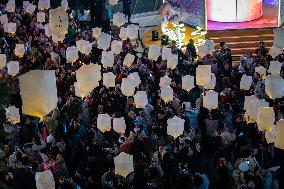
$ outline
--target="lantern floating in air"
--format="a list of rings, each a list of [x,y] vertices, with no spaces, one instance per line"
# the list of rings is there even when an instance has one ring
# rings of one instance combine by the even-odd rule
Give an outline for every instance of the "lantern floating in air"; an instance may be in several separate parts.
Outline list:
[[[283,64],[277,61],[271,61],[270,64],[268,71],[269,73],[279,75],[281,70],[281,68],[283,65]]]
[[[24,44],[16,44],[15,51],[15,55],[20,58],[22,58],[23,57],[25,52],[25,48]]]
[[[167,134],[175,138],[176,138],[183,134],[184,130],[184,126],[185,120],[180,118],[176,116],[172,118],[167,120]]]
[[[35,176],[36,186],[37,189],[55,189],[55,183],[53,175],[51,171],[50,170],[46,170],[43,172],[36,172]]]
[[[186,75],[187,76],[183,76],[182,79],[182,89],[187,91],[189,92],[193,87],[194,89],[194,76]]]
[[[116,76],[111,72],[107,72],[109,73],[103,73],[103,85],[107,87],[107,88],[114,87],[115,87],[115,80]]]
[[[172,79],[170,78],[166,75],[162,77],[161,76],[159,85],[162,89],[162,87],[170,86],[171,85]]]
[[[279,55],[283,53],[283,50],[280,48],[273,46],[270,48],[269,54],[273,57],[271,58],[275,58]]]
[[[196,69],[196,84],[200,86],[204,86],[208,84],[209,82],[210,84],[211,78],[211,66],[209,65],[199,65]]]
[[[178,63],[178,55],[176,55],[172,54],[168,56],[167,61],[167,68],[174,69],[175,69]]]
[[[10,63],[9,61],[7,65],[8,73],[8,74],[12,76],[16,76],[19,72],[19,62],[17,61],[10,61]]]
[[[66,58],[67,62],[73,63],[79,59],[78,50],[75,46],[70,46],[72,47],[68,47],[66,50]]]
[[[111,127],[111,117],[107,114],[98,114],[97,121],[97,128],[101,131],[103,132],[110,131]]]
[[[84,90],[79,87],[77,82],[74,82],[75,94],[76,96],[82,98],[82,99],[88,96],[90,93],[91,92],[87,91]]]
[[[119,175],[123,177],[127,177],[127,175],[128,175],[134,171],[133,155],[130,155],[123,152],[121,152],[118,156],[114,157],[115,170],[115,174]]]
[[[114,118],[113,121],[113,130],[116,132],[121,134],[125,132],[126,126],[124,117],[120,117],[122,118]]]
[[[38,9],[41,10],[45,10],[50,8],[50,0],[39,0],[38,3]]]
[[[240,84],[240,89],[247,90],[249,90],[251,88],[252,82],[252,76],[248,76],[244,74],[241,79]]]
[[[33,14],[36,8],[36,6],[30,3],[28,3],[26,8],[25,9],[26,13]]]
[[[145,91],[137,91],[135,95],[134,96],[134,101],[137,109],[138,108],[144,108],[148,103],[147,92]]]
[[[92,37],[96,38],[96,39],[100,36],[102,32],[102,28],[96,27],[97,28],[92,28]]]
[[[127,26],[127,37],[131,40],[133,40],[137,38],[138,36],[139,26],[132,24],[131,24]]]
[[[69,18],[68,14],[64,9],[60,8],[55,8],[57,9],[50,9],[49,12],[49,24],[51,32],[57,35],[64,35],[68,33]]]
[[[129,78],[122,78],[121,89],[121,90],[123,94],[123,95],[128,96],[133,96],[134,94],[135,88],[135,84],[133,79]]]
[[[104,68],[108,68],[108,67],[112,68],[114,63],[114,56],[112,52],[110,51],[103,51],[102,53],[102,57],[101,62]]]
[[[15,12],[15,0],[8,0],[7,5],[6,3],[6,8],[7,12]]]
[[[218,93],[212,90],[211,90],[204,92],[203,99],[203,107],[209,109],[207,110],[217,109],[218,107]]]
[[[85,55],[89,55],[91,53],[93,44],[91,42],[83,40],[81,44],[80,49],[78,48],[81,53]]]
[[[207,55],[212,54],[212,53],[214,50],[215,46],[215,42],[212,40],[206,40],[205,43],[204,43],[197,47],[197,52],[198,56],[202,58]]]
[[[127,39],[128,37],[127,32],[127,28],[123,27],[122,28],[121,26],[120,31],[119,37],[123,40]]]
[[[118,3],[118,0],[109,0],[109,4],[114,6],[115,5],[119,4]]]
[[[51,34],[52,38],[52,39],[54,43],[63,42],[65,38],[65,35],[58,35],[54,33]],[[51,29],[50,31],[52,32]]]
[[[123,63],[123,65],[128,66],[126,67],[131,67],[135,59],[135,56],[129,53],[125,56]]]
[[[140,87],[139,86],[141,82],[140,76],[139,76],[138,72],[132,72],[134,73],[130,73],[128,76],[128,78],[132,79],[134,83],[135,88],[136,87]]]
[[[37,15],[37,22],[41,23],[45,22],[45,13],[43,12],[38,12]]]
[[[49,24],[45,24],[44,26],[45,30],[45,34],[47,37],[51,37],[52,35],[52,33],[49,27]]]
[[[13,124],[16,124],[20,122],[20,119],[19,108],[16,108],[15,106],[11,106],[7,108],[5,108],[6,113],[6,117],[9,122]]]
[[[0,21],[2,25],[7,24],[8,24],[8,19],[7,14],[2,14],[0,17]]]
[[[275,143],[276,137],[276,126],[274,125],[273,124],[272,129],[271,131],[266,131],[265,134],[265,138],[268,144]]]
[[[172,53],[171,48],[163,48],[162,51],[162,60],[167,60],[168,58]]]
[[[244,97],[249,100],[245,101],[247,104],[245,105],[246,109],[245,117],[248,123],[255,123],[257,118],[259,108],[264,107],[269,107],[269,103],[262,99],[263,100],[260,100],[254,96],[249,96],[251,97]]]
[[[68,1],[66,0],[62,0],[61,3],[61,8],[65,10],[65,12],[68,8]]]
[[[102,32],[100,36],[98,37],[97,42],[98,48],[106,51],[110,46],[111,42],[111,36],[108,34]]]
[[[276,132],[275,143],[274,142],[275,147],[276,147],[280,149],[284,150],[284,139],[283,135],[284,131],[284,119],[279,120],[276,124],[276,130],[275,134]]]
[[[16,33],[17,26],[16,23],[10,22],[7,24],[7,31],[8,33],[12,33],[12,34]]]
[[[114,40],[113,40],[111,44],[111,49],[112,53],[116,55],[120,54],[120,53],[122,49],[122,41]]]
[[[149,45],[148,59],[152,60],[157,61],[160,55],[161,55],[161,51],[160,46],[155,46],[151,45],[150,47]]]
[[[58,98],[57,95],[56,79],[55,74],[55,70],[32,70],[20,76],[19,75],[20,91],[23,106],[22,109],[22,113],[28,115],[35,116],[41,118],[41,119],[48,114],[57,107]]]
[[[6,55],[7,54],[0,54],[0,69],[3,69],[6,65],[7,60]]]
[[[284,79],[279,75],[268,75],[265,80],[265,91],[266,93],[270,99],[282,98],[284,95]]]
[[[255,67],[255,72],[259,74],[263,80],[264,78],[265,80],[266,74],[266,68],[262,67],[264,66],[258,66],[260,67]]]
[[[274,111],[272,107],[261,107],[258,109],[257,118],[257,125],[259,130],[262,131],[272,131],[272,128],[274,124],[275,120],[275,115]]]
[[[169,86],[164,86],[166,87],[161,87],[161,97],[164,102],[169,103],[167,102],[173,101],[173,89]]]
[[[123,26],[126,22],[125,15],[122,13],[118,12],[114,14],[113,15],[113,25],[118,26],[116,27],[120,27]]]

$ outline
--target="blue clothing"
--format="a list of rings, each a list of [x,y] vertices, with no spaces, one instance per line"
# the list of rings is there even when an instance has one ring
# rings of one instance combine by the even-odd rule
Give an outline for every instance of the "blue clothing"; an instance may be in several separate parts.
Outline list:
[[[185,114],[187,119],[189,120],[190,126],[192,128],[197,129],[198,127],[198,117],[200,110],[198,109],[192,109],[191,111],[187,111]]]

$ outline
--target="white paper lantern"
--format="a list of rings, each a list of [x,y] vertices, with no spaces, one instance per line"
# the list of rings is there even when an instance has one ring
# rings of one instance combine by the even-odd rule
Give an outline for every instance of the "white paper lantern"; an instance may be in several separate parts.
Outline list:
[[[135,95],[134,96],[134,100],[136,108],[144,108],[148,103],[147,92],[145,91],[137,91]]]
[[[256,96],[252,95],[250,96],[245,96],[244,106],[244,110],[246,110],[247,112],[248,108],[250,101],[255,101],[255,103],[258,99]]]
[[[102,32],[102,28],[95,27],[97,28],[92,28],[92,37],[96,38],[96,39],[100,36]]]
[[[6,58],[6,54],[0,54],[0,69],[3,69],[6,65],[7,59]]]
[[[118,0],[109,0],[109,4],[114,6],[115,5],[119,4],[118,3]]]
[[[128,37],[128,33],[127,35],[128,31],[127,33],[127,28],[122,27],[121,26],[120,31],[119,37],[123,40],[126,40]]]
[[[212,40],[208,40],[206,39],[204,43],[197,47],[197,53],[201,58],[209,54],[213,54],[212,53],[214,50],[215,46],[215,42]]]
[[[7,12],[14,12],[15,10],[15,0],[9,0],[6,5],[6,8]]]
[[[152,60],[157,61],[160,55],[161,55],[161,51],[160,46],[156,46],[153,45],[149,46],[148,59]]]
[[[279,75],[281,70],[281,68],[283,65],[283,64],[277,61],[271,61],[270,64],[268,71],[269,73]]]
[[[184,126],[185,120],[180,118],[176,116],[175,116],[172,118],[167,120],[167,134],[174,137],[175,138],[176,138],[183,134],[184,130]]]
[[[9,122],[13,124],[16,124],[20,122],[20,119],[19,108],[16,108],[15,106],[11,106],[7,108],[5,108],[6,113],[6,117]]]
[[[45,22],[45,13],[43,12],[38,12],[37,15],[37,22],[41,23]]]
[[[25,50],[24,44],[16,44],[15,51],[15,55],[20,58],[22,58],[24,56]]]
[[[113,40],[111,44],[111,49],[112,53],[116,55],[120,54],[120,53],[122,49],[122,41],[114,40]]]
[[[79,59],[78,51],[77,47],[73,46],[69,47],[66,49],[66,58],[67,62],[73,63]]]
[[[122,133],[121,134],[125,132],[126,126],[124,117],[120,117],[122,118],[114,118],[113,121],[113,130],[118,133]]]
[[[139,26],[132,24],[131,24],[127,26],[127,36],[130,40],[134,40],[134,39],[138,38],[138,36]]]
[[[75,94],[76,96],[82,98],[82,99],[88,96],[90,93],[89,91],[84,91],[86,90],[81,89],[77,82],[74,82]]]
[[[178,63],[178,55],[176,55],[172,54],[168,56],[167,61],[167,68],[174,69],[175,69]]]
[[[47,37],[51,37],[52,36],[52,32],[51,31],[48,23],[46,24],[45,24],[44,28],[45,26],[45,34]]]
[[[166,87],[161,87],[161,97],[164,102],[167,103],[171,101],[173,101],[173,89],[169,86],[164,86]]]
[[[140,87],[139,86],[141,82],[140,76],[139,76],[138,72],[132,72],[134,73],[130,73],[128,76],[128,78],[132,79],[134,83],[135,88],[136,87]]]
[[[36,6],[30,3],[28,3],[26,8],[25,11],[26,13],[33,14],[36,8]]]
[[[88,64],[90,65],[83,64],[76,72],[77,86],[78,84],[79,89],[81,89],[81,90],[89,93],[93,91],[93,89],[99,86],[99,82],[101,79],[101,66],[97,64]]]
[[[107,114],[98,114],[97,121],[97,128],[101,131],[103,132],[110,131],[111,127],[111,117]]]
[[[284,30],[281,28],[277,28],[273,30],[274,32],[274,37],[273,46],[276,47],[280,48],[284,48]]]
[[[63,9],[61,8],[58,8],[54,9],[50,9],[49,12],[49,22],[50,30],[57,35],[64,35],[68,33],[69,19],[68,13]]]
[[[268,75],[265,80],[265,91],[269,98],[271,99],[282,98],[284,95],[284,79],[278,75]]]
[[[211,78],[211,66],[209,65],[199,65],[196,69],[196,84],[200,86],[204,86],[208,84],[209,82],[210,84]]]
[[[211,73],[211,78],[209,83],[204,86],[205,89],[212,89],[213,90],[215,88],[216,84],[216,77],[214,73]]]
[[[101,62],[104,68],[108,68],[108,67],[112,68],[114,63],[114,56],[112,52],[110,51],[103,51],[102,53],[102,57]]]
[[[7,24],[7,31],[8,33],[12,33],[12,34],[16,33],[17,26],[16,23],[10,22]]]
[[[167,60],[168,58],[172,53],[171,48],[163,48],[162,51],[162,60]]]
[[[37,189],[55,189],[55,183],[53,175],[51,171],[49,170],[47,170],[43,172],[36,172],[35,176],[36,184]]]
[[[124,59],[123,64],[124,66],[131,67],[135,59],[135,56],[129,53],[128,52]]]
[[[100,36],[99,36],[97,40],[98,48],[106,51],[110,46],[111,42],[111,36],[108,34],[102,32]]]
[[[249,90],[251,88],[252,82],[252,76],[248,76],[244,74],[241,79],[240,84],[240,89],[247,90]]]
[[[8,24],[8,19],[7,14],[2,14],[0,17],[0,21],[2,25],[7,24]]]
[[[259,130],[262,131],[272,131],[272,128],[274,124],[275,120],[275,115],[274,111],[272,107],[261,107],[258,109],[257,118],[257,125]]]
[[[275,134],[276,132],[275,143],[274,142],[275,147],[276,147],[280,149],[284,150],[284,136],[283,138],[284,130],[284,119],[279,120],[276,124],[276,129]]]
[[[54,43],[63,42],[65,38],[65,35],[58,35],[54,33],[51,34],[52,38],[52,39]],[[51,29],[50,31],[52,32]]]
[[[270,49],[269,54],[273,57],[271,58],[276,58],[277,56],[283,53],[283,50],[280,48],[278,48],[274,46],[273,45]]]
[[[61,3],[61,8],[65,10],[69,9],[68,8],[68,1],[66,0],[62,0]]]
[[[183,76],[182,79],[182,89],[187,91],[189,92],[193,87],[194,89],[194,76],[186,75],[187,76]]]
[[[123,152],[121,152],[118,156],[114,157],[115,170],[115,174],[119,175],[123,177],[127,177],[127,175],[128,175],[134,171],[133,155],[130,155]]]
[[[114,87],[115,87],[115,82],[116,76],[111,72],[107,72],[109,73],[103,73],[103,85],[107,87],[107,88]]]
[[[50,7],[50,0],[39,0],[38,3],[38,9],[41,10],[49,9]]]
[[[32,70],[20,76],[19,75],[20,91],[23,106],[22,111],[23,114],[34,116],[41,118],[41,119],[48,114],[57,107],[58,98],[57,95],[56,79],[55,74],[55,70]]]
[[[272,131],[266,131],[265,134],[265,138],[268,144],[275,143],[276,139],[276,126],[274,125],[273,124]]]
[[[255,67],[255,72],[259,74],[260,74],[261,78],[265,79],[266,75],[266,68],[262,67],[264,66],[258,66],[260,67]]]
[[[92,43],[88,41],[84,41],[81,45],[81,49],[80,52],[85,55],[89,55],[91,53],[93,45]]]
[[[113,25],[118,26],[116,27],[120,27],[123,26],[126,22],[125,15],[122,13],[118,12],[114,14],[113,15]]]
[[[121,89],[121,90],[123,94],[123,95],[128,96],[133,96],[134,94],[135,88],[135,84],[133,79],[129,78],[122,78]]]
[[[12,76],[16,76],[19,72],[19,62],[17,61],[10,61],[10,63],[9,61],[7,65],[8,73],[8,74]]]
[[[203,95],[203,107],[209,109],[207,110],[217,109],[218,107],[218,93],[212,90],[206,91],[206,94]]]
[[[269,103],[262,99],[263,100],[260,100],[253,96],[250,97],[246,99],[251,99],[244,102],[248,103],[246,105],[246,110],[245,117],[248,123],[254,123],[256,122],[259,108],[264,107],[269,107]]]
[[[170,86],[171,85],[172,79],[170,78],[166,75],[162,77],[161,76],[159,85],[162,89],[162,87]]]

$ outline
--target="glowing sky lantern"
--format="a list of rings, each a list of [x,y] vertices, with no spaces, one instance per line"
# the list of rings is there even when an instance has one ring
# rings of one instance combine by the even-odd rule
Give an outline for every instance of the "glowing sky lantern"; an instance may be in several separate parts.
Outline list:
[[[54,9],[50,9],[49,12],[49,24],[51,32],[57,35],[64,35],[68,33],[69,19],[68,13],[63,9],[61,8],[58,8]]]
[[[52,36],[52,32],[51,31],[48,23],[44,25],[45,29],[45,34],[47,37],[51,37]]]
[[[45,22],[45,13],[43,12],[38,12],[37,15],[37,22],[41,23]]]
[[[114,64],[114,56],[112,52],[110,51],[103,51],[102,53],[102,57],[101,62],[104,68],[108,68],[108,67],[112,68]]]
[[[216,84],[216,77],[214,73],[211,73],[211,78],[209,83],[207,84],[205,84],[204,88],[207,89],[212,89],[213,90],[215,88]]]
[[[119,4],[118,3],[118,0],[109,0],[109,4],[114,6],[115,5]]]
[[[111,42],[111,37],[110,35],[103,32],[101,34],[97,39],[98,48],[106,51],[110,46]]]
[[[271,99],[282,98],[284,95],[284,80],[281,76],[277,75],[268,75],[265,80],[265,91],[269,98]]]
[[[16,108],[15,106],[11,106],[7,108],[5,108],[6,113],[6,117],[9,122],[13,124],[16,124],[20,122],[20,119],[19,108]]]
[[[20,58],[22,58],[23,57],[25,52],[25,48],[24,44],[16,44],[15,51],[15,55]]]
[[[126,126],[124,117],[120,117],[122,118],[114,118],[113,121],[113,130],[116,132],[121,134],[125,132]]]
[[[135,59],[135,56],[129,53],[128,52],[124,59],[123,64],[124,65],[128,67],[131,67]]]
[[[284,150],[284,136],[283,138],[284,132],[284,119],[279,120],[276,124],[276,129],[275,144],[274,142],[275,147],[279,148],[280,149]]]
[[[121,152],[118,156],[114,157],[115,170],[115,174],[119,175],[123,177],[127,177],[127,175],[128,175],[134,171],[133,159],[133,155],[130,155],[123,152]]]
[[[207,91],[206,92],[205,91],[206,95],[204,93],[203,98],[203,107],[209,109],[207,110],[217,109],[218,107],[218,102],[219,102],[218,98],[219,94],[216,92],[212,90]]]
[[[200,86],[204,86],[208,84],[209,82],[210,84],[211,78],[211,66],[209,65],[198,65],[198,67],[196,69],[196,84]]]
[[[52,38],[52,39],[54,43],[63,42],[65,38],[65,35],[58,35],[54,33],[51,34]],[[50,31],[52,32],[51,29]]]
[[[139,87],[139,86],[141,82],[140,76],[139,76],[138,72],[133,72],[129,74],[128,77],[129,78],[133,80],[134,84],[135,87]]]
[[[266,68],[262,67],[264,66],[258,66],[260,67],[255,67],[255,72],[259,74],[260,74],[261,78],[265,79],[266,75]]]
[[[183,134],[184,130],[184,126],[185,120],[180,118],[176,116],[172,118],[167,120],[167,134],[174,137],[175,138],[176,138]]]
[[[103,73],[103,85],[107,87],[107,88],[114,87],[115,87],[115,82],[116,76],[111,72],[107,72],[109,73]]]
[[[168,58],[172,53],[171,48],[163,48],[162,51],[162,60],[167,60]]]
[[[162,77],[161,76],[159,86],[162,87],[170,86],[171,85],[172,79],[166,75]]]
[[[55,183],[53,175],[51,171],[50,170],[46,170],[43,172],[36,172],[35,176],[36,186],[37,189],[55,189]]]
[[[50,0],[39,0],[38,3],[38,9],[41,10],[49,9],[50,7]]]
[[[276,137],[276,127],[274,124],[272,127],[272,131],[266,131],[265,134],[265,138],[268,144],[273,143],[275,143]]]
[[[70,46],[72,47],[68,47],[66,50],[66,58],[67,62],[73,63],[79,59],[78,50],[75,46]]]
[[[281,68],[283,65],[283,64],[277,61],[271,61],[270,64],[268,71],[269,73],[279,75],[281,70]]]
[[[79,89],[80,89],[86,92],[90,92],[89,93],[93,91],[93,89],[99,86],[99,82],[101,79],[101,66],[97,64],[88,64],[90,65],[83,64],[76,72],[77,86],[78,84]]]
[[[121,89],[121,90],[123,94],[123,95],[128,96],[133,96],[134,94],[135,88],[135,84],[133,79],[129,78],[122,78]]]
[[[26,9],[25,8],[26,13],[33,14],[36,8],[36,6],[30,3],[28,3]]]
[[[161,97],[164,102],[169,103],[167,102],[173,101],[173,89],[169,86],[164,86],[166,87],[161,87]]]
[[[193,87],[194,89],[194,76],[186,75],[187,76],[183,76],[182,79],[182,89],[187,91],[189,92]]]
[[[275,120],[275,115],[274,111],[272,107],[260,107],[258,110],[256,122],[257,122],[258,129],[261,131],[272,131],[272,128],[274,124]]]
[[[10,61],[10,63],[9,61],[7,65],[8,73],[8,74],[12,76],[16,76],[19,72],[19,62],[17,61]]]
[[[134,96],[134,100],[136,108],[144,108],[148,103],[147,92],[145,91],[137,91],[135,95]]]
[[[92,28],[92,37],[96,38],[96,39],[100,36],[102,32],[102,28],[96,27],[97,28]]]
[[[65,10],[69,9],[68,8],[68,1],[66,0],[61,0],[61,8]]]
[[[122,26],[126,23],[126,19],[124,14],[119,12],[118,12],[114,14],[113,15],[113,25],[118,26],[116,27],[120,27]]]
[[[212,40],[206,40],[205,43],[204,43],[197,47],[197,52],[198,56],[202,58],[207,55],[209,54],[213,54],[212,53],[214,50],[215,46],[215,42]]]
[[[113,40],[111,44],[111,49],[112,53],[116,55],[120,54],[120,53],[122,49],[122,41],[114,40]]]
[[[273,57],[271,58],[275,58],[279,55],[283,53],[283,50],[280,48],[273,46],[270,48],[269,54]]]
[[[123,40],[127,39],[128,38],[127,29],[128,28],[122,27],[121,26],[120,31],[119,37]]]
[[[84,41],[81,45],[81,47],[80,52],[85,55],[89,55],[91,53],[93,45],[92,43],[88,41]]]
[[[178,63],[178,55],[176,55],[172,54],[168,56],[167,61],[167,68],[174,69],[175,69]]]
[[[16,23],[10,22],[7,24],[7,31],[8,33],[12,33],[12,34],[16,33],[17,26]]]
[[[90,93],[89,91],[86,91],[80,88],[80,85],[79,87],[77,82],[74,82],[75,94],[77,96],[83,99],[83,98],[87,97]]]
[[[3,69],[6,65],[7,60],[6,55],[7,54],[0,54],[0,69]]]
[[[251,97],[246,97],[246,101],[245,99],[246,105],[245,103],[246,110],[245,117],[248,123],[255,123],[256,121],[259,108],[264,107],[269,107],[269,103],[262,99],[260,100],[254,96],[249,96]]]
[[[132,24],[131,24],[127,26],[127,37],[131,40],[133,40],[137,38],[138,36],[139,26]]]
[[[111,117],[107,114],[98,114],[97,121],[97,128],[101,131],[103,132],[110,131],[111,127]]]
[[[251,87],[253,81],[252,80],[252,76],[248,76],[244,74],[241,79],[240,85],[240,89],[247,90],[249,90]]]
[[[6,3],[6,8],[7,12],[14,12],[15,10],[15,0],[8,0],[7,5]]]
[[[22,113],[28,115],[35,116],[41,118],[41,119],[48,114],[57,107],[58,98],[57,95],[56,79],[55,74],[55,70],[32,70],[20,76],[19,75],[20,92],[22,100],[23,107],[22,108]]]
[[[8,24],[8,19],[7,14],[4,14],[0,15],[0,21],[2,25],[7,24]]]
[[[153,45],[149,46],[148,59],[152,60],[157,61],[159,57],[161,54],[161,50],[160,46],[156,46]]]

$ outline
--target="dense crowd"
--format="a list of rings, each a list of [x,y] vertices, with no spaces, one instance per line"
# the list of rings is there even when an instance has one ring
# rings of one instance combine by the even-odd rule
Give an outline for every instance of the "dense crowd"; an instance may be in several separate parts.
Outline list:
[[[264,78],[253,69],[258,66],[269,67],[269,63],[272,59],[262,41],[254,53],[249,52],[241,57],[241,64],[237,67],[233,65],[231,51],[225,42],[220,42],[220,49],[202,58],[198,58],[194,44],[191,40],[183,50],[177,48],[172,41],[170,45],[172,53],[178,55],[178,64],[176,69],[167,69],[167,63],[160,58],[156,61],[148,60],[148,47],[142,48],[140,40],[124,40],[121,54],[116,56],[113,68],[102,68],[103,72],[113,72],[116,77],[116,86],[108,89],[102,85],[94,89],[88,97],[81,99],[75,95],[76,70],[83,64],[101,63],[102,50],[97,48],[96,39],[92,37],[92,28],[96,23],[78,21],[77,16],[70,18],[68,33],[63,42],[55,43],[45,35],[44,27],[36,21],[36,15],[18,10],[14,13],[8,13],[8,19],[18,24],[16,34],[5,33],[2,24],[0,28],[0,53],[6,54],[8,60],[16,60],[20,62],[20,75],[32,70],[56,70],[56,83],[59,100],[58,107],[41,121],[35,117],[21,115],[21,122],[15,125],[7,123],[3,125],[6,134],[1,150],[1,164],[0,175],[3,187],[12,188],[31,189],[36,188],[35,173],[50,169],[58,188],[77,188],[128,189],[205,189],[209,188],[224,189],[236,188],[243,189],[257,189],[284,188],[284,155],[283,151],[266,142],[263,132],[258,131],[256,123],[247,123],[244,117],[244,97],[254,94],[257,98],[267,100],[276,112],[276,121],[284,118],[284,99],[270,100],[264,90]],[[197,65],[211,65],[212,71],[216,76],[216,85],[214,90],[220,94],[219,107],[210,111],[202,106],[202,97],[207,91],[197,85],[188,92],[182,89],[182,76],[189,75],[195,76]],[[125,97],[120,90],[121,80],[134,72],[139,72],[141,83],[136,90],[146,91],[149,104],[143,109],[136,108],[133,97]],[[124,116],[126,123],[126,131],[122,135],[112,130],[101,132],[97,127],[97,115],[108,113],[112,118]],[[0,82],[9,88],[10,104],[22,109],[18,78],[7,74],[5,67],[0,73]],[[79,60],[72,64],[66,62],[65,53],[67,47],[73,46],[80,38],[94,43],[90,55],[80,54]],[[126,178],[115,174],[113,158],[121,152],[133,155],[134,161],[134,172],[129,174]],[[167,120],[175,116],[185,119],[184,133],[175,140],[167,134]],[[174,92],[174,101],[166,103],[161,99],[159,89],[159,79],[165,75],[172,79],[171,86]],[[243,74],[253,76],[253,83],[249,91],[240,90],[240,81]],[[132,67],[126,67],[121,63],[128,52],[136,56]],[[112,29],[108,19],[103,25],[103,31],[111,34],[113,39],[119,39],[117,32]],[[25,44],[25,54],[22,59],[14,55],[15,44]],[[239,165],[244,161],[249,161],[249,170],[241,171]],[[280,62],[284,62],[284,53],[275,58]],[[231,133],[230,137],[224,137],[223,133]],[[281,76],[284,77],[284,70],[282,65]]]

